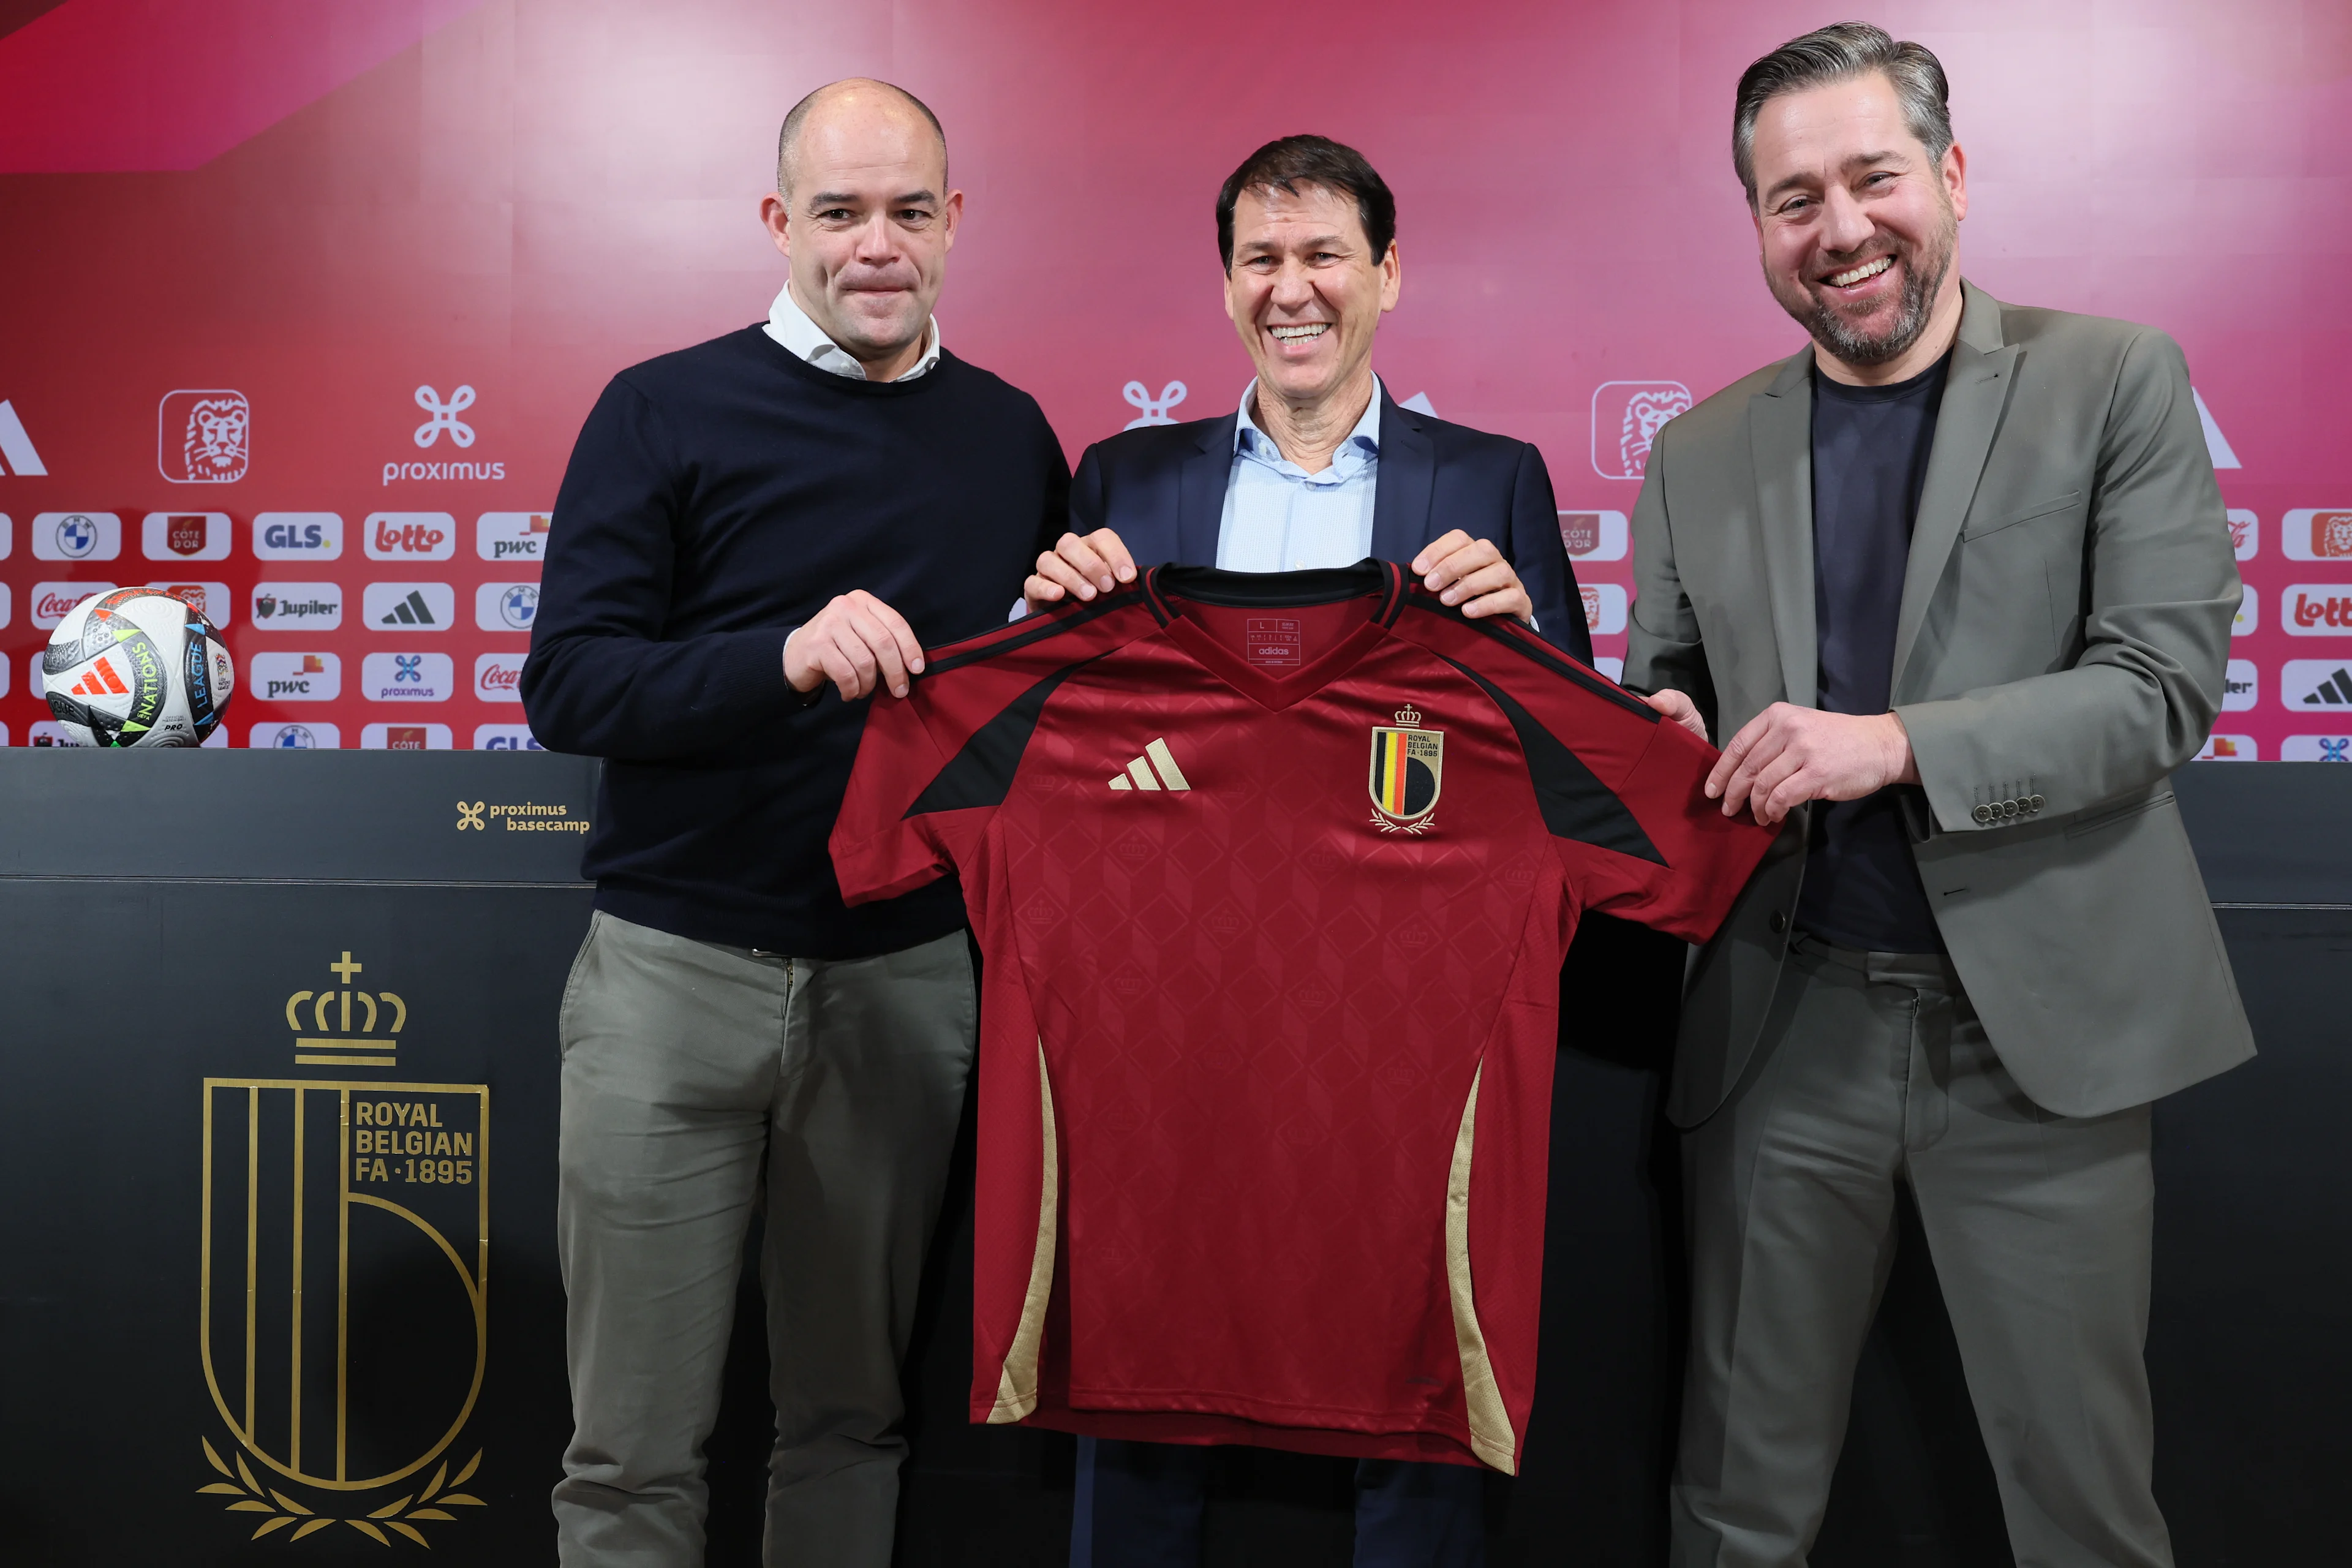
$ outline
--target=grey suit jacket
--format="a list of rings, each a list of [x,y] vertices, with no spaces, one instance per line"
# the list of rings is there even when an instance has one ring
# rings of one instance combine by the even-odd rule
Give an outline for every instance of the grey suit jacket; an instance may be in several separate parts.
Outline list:
[[[2084,1117],[2138,1105],[2233,1066],[2253,1053],[2250,1030],[2168,778],[2199,750],[2217,713],[2240,579],[2181,353],[2165,333],[2116,321],[2006,305],[1966,284],[1964,309],[1912,540],[1894,654],[1893,702],[1910,736],[1927,805],[1912,821],[1917,864],[1951,959],[2004,1066],[2036,1104]],[[1642,691],[1674,687],[1693,696],[1719,744],[1771,702],[1817,703],[1809,349],[1737,383],[1665,426],[1654,446],[1633,522],[1636,580],[1624,683]],[[1801,812],[1691,972],[1668,1114],[1686,1127],[1713,1114],[1745,1070],[1779,980],[1804,864]]]

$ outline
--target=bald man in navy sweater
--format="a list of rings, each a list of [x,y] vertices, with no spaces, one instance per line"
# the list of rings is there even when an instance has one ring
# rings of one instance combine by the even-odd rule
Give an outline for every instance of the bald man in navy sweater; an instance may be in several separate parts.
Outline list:
[[[961,211],[936,117],[901,89],[855,79],[817,90],[791,112],[780,138],[778,187],[761,213],[791,269],[768,321],[621,372],[588,417],[561,491],[522,696],[536,736],[550,748],[608,759],[583,870],[596,881],[595,914],[563,999],[559,1215],[575,1430],[553,1500],[564,1565],[687,1566],[704,1559],[703,1442],[714,1425],[745,1228],[764,1180],[763,1286],[777,1424],[766,1524],[766,1561],[886,1568],[905,1438],[898,1371],[972,1058],[976,1005],[960,891],[951,881],[882,904],[845,909],[825,849],[870,702],[902,697],[932,647],[1001,625],[1034,558],[1062,529],[1069,476],[1059,445],[1034,399],[945,352],[932,310]]]

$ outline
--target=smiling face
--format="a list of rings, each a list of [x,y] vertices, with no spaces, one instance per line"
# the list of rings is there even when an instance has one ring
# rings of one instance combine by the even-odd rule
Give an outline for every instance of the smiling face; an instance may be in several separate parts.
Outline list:
[[[1370,355],[1379,317],[1397,305],[1401,279],[1395,243],[1374,257],[1354,201],[1328,187],[1303,184],[1293,194],[1265,187],[1244,190],[1234,203],[1233,259],[1226,277],[1224,306],[1255,366],[1261,390],[1302,411],[1353,396],[1369,385]]]
[[[790,153],[788,191],[763,199],[762,215],[779,248],[790,260],[793,298],[821,330],[880,380],[900,374],[920,357],[962,205],[961,193],[948,190],[945,146],[923,113],[887,90],[859,84],[843,89],[813,106]]]
[[[1957,145],[1936,161],[1908,128],[1894,87],[1884,75],[1873,72],[1822,88],[1774,97],[1764,104],[1756,121],[1753,151],[1758,197],[1754,214],[1766,279],[1774,296],[1839,365],[1853,374],[1839,379],[1889,379],[1871,372],[1918,373],[1938,357],[1959,314],[1959,280],[1955,266],[1958,225],[1967,209],[1964,155]]]

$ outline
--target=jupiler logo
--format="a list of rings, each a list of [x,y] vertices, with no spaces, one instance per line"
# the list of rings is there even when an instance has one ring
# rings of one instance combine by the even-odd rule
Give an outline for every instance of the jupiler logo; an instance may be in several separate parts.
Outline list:
[[[480,1445],[465,1441],[488,1371],[488,1088],[480,1084],[388,1081],[412,1008],[347,951],[328,965],[325,985],[291,990],[282,1008],[295,1066],[334,1077],[207,1078],[203,1081],[199,1318],[201,1366],[224,1441],[199,1436],[204,1462],[217,1478],[202,1486],[253,1539],[284,1531],[289,1541],[345,1528],[384,1546],[398,1539],[422,1546],[484,1500],[464,1490],[483,1460]],[[397,1294],[369,1289],[364,1282],[398,1275],[406,1283]],[[291,1245],[263,1240],[293,1215]],[[257,1401],[257,1377],[279,1392]]]

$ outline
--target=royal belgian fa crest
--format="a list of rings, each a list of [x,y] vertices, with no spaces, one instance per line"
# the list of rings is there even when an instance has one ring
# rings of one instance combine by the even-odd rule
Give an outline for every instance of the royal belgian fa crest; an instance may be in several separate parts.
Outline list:
[[[1444,731],[1421,728],[1422,714],[1409,703],[1395,711],[1395,725],[1372,728],[1369,789],[1374,811],[1371,822],[1384,832],[1423,833],[1433,826],[1433,814],[1442,791]]]
[[[282,1531],[293,1541],[341,1525],[382,1543],[428,1544],[425,1528],[449,1525],[482,1500],[464,1491],[483,1457],[465,1437],[481,1394],[487,1363],[488,1088],[479,1084],[394,1081],[353,1069],[393,1068],[409,1007],[398,994],[354,988],[365,966],[346,952],[331,968],[340,984],[291,994],[284,1006],[298,1065],[341,1069],[348,1078],[207,1078],[203,1081],[199,1333],[201,1369],[226,1441],[202,1440],[205,1462],[220,1478],[204,1486],[259,1538]]]

